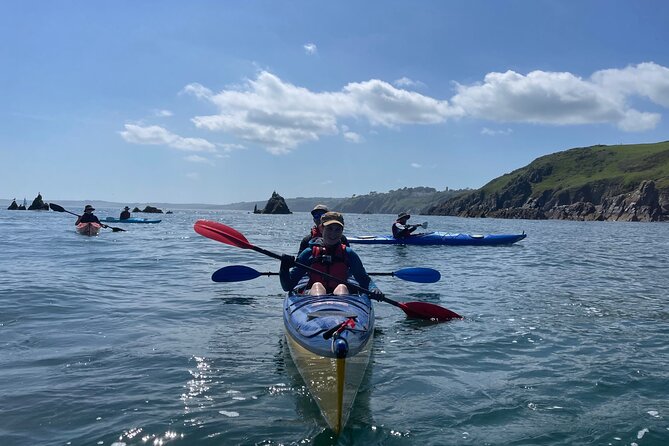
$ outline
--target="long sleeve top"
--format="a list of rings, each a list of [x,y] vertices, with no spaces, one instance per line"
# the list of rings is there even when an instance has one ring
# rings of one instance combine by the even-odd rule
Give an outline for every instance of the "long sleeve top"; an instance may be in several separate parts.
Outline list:
[[[350,247],[346,247],[346,254],[348,262],[348,276],[355,279],[361,288],[370,290],[378,289],[378,287],[367,273],[358,255]],[[282,266],[279,276],[282,287],[285,291],[289,291],[295,288],[302,278],[310,272],[300,266],[296,266],[291,269],[285,268]],[[303,250],[296,259],[296,262],[310,267],[316,260],[313,256],[311,247]]]

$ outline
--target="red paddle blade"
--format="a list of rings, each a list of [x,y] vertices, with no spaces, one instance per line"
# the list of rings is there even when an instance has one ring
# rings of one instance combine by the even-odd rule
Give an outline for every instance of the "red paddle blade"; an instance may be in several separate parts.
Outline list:
[[[400,304],[400,308],[405,312],[408,317],[413,318],[436,320],[462,319],[462,316],[452,311],[437,305],[425,302],[405,302]]]
[[[253,245],[250,244],[243,234],[232,228],[221,223],[207,220],[199,220],[195,222],[194,227],[195,232],[208,238],[224,243],[245,249],[253,249]]]

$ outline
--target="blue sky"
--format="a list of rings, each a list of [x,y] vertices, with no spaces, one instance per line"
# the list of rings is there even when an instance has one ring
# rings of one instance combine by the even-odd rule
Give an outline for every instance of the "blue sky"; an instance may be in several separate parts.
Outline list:
[[[407,187],[476,188],[543,155],[574,147],[669,140],[669,1],[501,1],[191,1],[6,1],[0,6],[0,197],[32,198],[41,191],[46,201],[60,199],[222,204],[239,201],[266,200],[275,190],[285,197],[314,196],[342,197]]]

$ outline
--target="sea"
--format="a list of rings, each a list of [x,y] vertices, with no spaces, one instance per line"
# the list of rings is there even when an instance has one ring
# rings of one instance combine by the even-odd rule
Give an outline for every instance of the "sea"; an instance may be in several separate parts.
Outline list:
[[[127,231],[104,229],[95,238],[76,234],[72,215],[48,211],[0,211],[0,445],[102,445],[106,446],[267,445],[669,445],[669,224],[479,219],[414,215],[410,223],[428,222],[428,230],[478,234],[526,232],[527,238],[511,246],[481,247],[353,245],[369,272],[393,272],[406,267],[434,268],[441,272],[441,281],[426,284],[408,282],[392,276],[374,279],[389,298],[403,302],[430,302],[458,312],[465,319],[439,323],[407,319],[401,310],[386,303],[375,303],[376,327],[371,361],[345,430],[337,437],[326,426],[287,352],[281,313],[284,294],[275,275],[227,284],[212,282],[211,273],[224,266],[245,265],[262,272],[278,272],[279,262],[256,251],[230,246],[198,235],[192,228],[197,219],[219,221],[240,231],[251,244],[276,253],[294,254],[311,224],[310,214],[257,215],[244,211],[218,211],[191,209],[160,216],[159,224],[111,224]],[[394,215],[346,214],[346,235],[388,234]],[[98,217],[117,216],[120,209],[96,209]]]

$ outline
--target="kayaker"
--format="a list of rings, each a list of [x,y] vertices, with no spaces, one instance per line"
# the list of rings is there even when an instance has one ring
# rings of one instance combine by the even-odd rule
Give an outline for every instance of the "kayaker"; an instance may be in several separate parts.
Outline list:
[[[98,217],[93,214],[95,210],[92,206],[87,204],[84,209],[84,214],[81,216],[79,216],[75,223],[76,226],[80,223],[96,223],[101,224],[104,228],[107,225],[102,225]]]
[[[322,228],[320,225],[320,220],[322,216],[329,211],[326,205],[318,204],[312,209],[311,213],[314,223],[313,227],[311,228],[310,233],[305,236],[302,240],[298,251],[298,255],[305,249],[309,246],[309,242],[322,236]],[[342,236],[342,243],[349,247],[349,242],[343,234]]]
[[[130,218],[131,216],[130,212],[129,211],[130,208],[127,206],[125,206],[123,211],[120,214],[119,220],[125,220]]]
[[[310,246],[303,250],[297,258],[297,262],[306,265],[335,277],[340,280],[327,279],[314,272],[309,272],[295,264],[296,260],[293,256],[283,255],[281,260],[280,277],[282,287],[286,292],[294,289],[305,275],[310,279],[303,289],[313,295],[336,294],[350,294],[346,285],[348,277],[353,276],[361,287],[374,293],[383,294],[367,273],[359,257],[353,250],[342,243],[344,224],[344,219],[342,214],[335,212],[327,212],[321,216],[320,224],[323,236],[309,242]]]
[[[392,233],[394,238],[405,238],[410,236],[420,225],[408,225],[407,223],[411,216],[405,212],[401,212],[398,216],[392,227]]]

